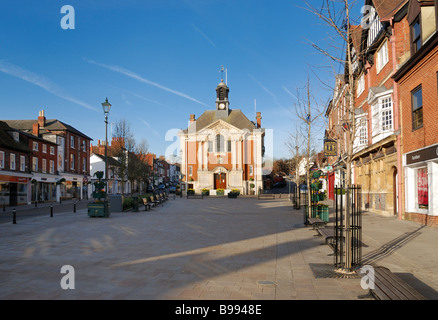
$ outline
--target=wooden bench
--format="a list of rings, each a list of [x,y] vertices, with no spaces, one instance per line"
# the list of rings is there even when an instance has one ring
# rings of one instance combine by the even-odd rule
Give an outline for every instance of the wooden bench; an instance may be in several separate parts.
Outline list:
[[[145,206],[145,210],[143,211],[147,211],[151,209],[151,203],[148,202],[147,198],[142,198],[143,205]]]
[[[324,227],[326,226],[326,222],[319,218],[308,218],[307,221],[308,224],[313,226],[313,229],[319,229],[320,227]]]
[[[159,199],[163,202],[164,202],[168,199],[161,193],[158,194]]]
[[[333,243],[333,242],[335,234],[335,229],[332,227],[326,227],[324,228],[318,228],[318,232],[320,235],[320,236],[324,237],[325,243],[332,247]]]
[[[370,289],[370,293],[378,300],[426,300],[424,296],[422,295],[409,285],[400,278],[393,273],[387,268],[378,266],[379,267],[374,267],[374,289]],[[357,273],[362,277],[367,275],[361,272],[361,269],[357,269]]]
[[[258,197],[259,201],[261,199],[275,199],[275,195],[273,194],[259,194]]]

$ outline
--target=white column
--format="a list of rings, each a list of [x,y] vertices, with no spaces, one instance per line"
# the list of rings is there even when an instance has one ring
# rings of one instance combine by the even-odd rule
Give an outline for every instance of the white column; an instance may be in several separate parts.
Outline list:
[[[236,155],[237,150],[236,145],[237,141],[233,139],[231,145],[232,146],[231,150],[232,156],[231,154],[232,168],[233,171],[236,170],[236,166],[237,154]]]
[[[437,216],[438,214],[438,164],[434,162],[430,161],[428,163],[428,203],[429,205],[428,210],[428,214],[433,216]]]
[[[202,170],[203,164],[203,150],[202,141],[198,141],[197,159],[198,165],[198,170]]]
[[[237,143],[238,143],[238,150],[237,154],[238,158],[237,164],[238,162],[238,169],[242,169],[242,146],[243,140],[241,139],[239,139]]]

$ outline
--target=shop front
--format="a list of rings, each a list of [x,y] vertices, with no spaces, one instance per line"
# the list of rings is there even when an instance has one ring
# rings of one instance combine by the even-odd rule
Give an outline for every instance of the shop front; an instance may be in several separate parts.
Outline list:
[[[24,205],[28,203],[28,188],[30,177],[30,175],[22,174],[17,176],[13,175],[0,175],[0,206],[9,206]]]
[[[34,173],[32,180],[31,187],[31,200],[34,204],[34,202],[48,202],[57,201],[57,186],[56,182],[61,178],[57,175],[46,174],[40,173]]]
[[[404,155],[405,181],[405,206],[404,219],[411,220],[430,225],[438,223],[438,144],[432,146],[416,150]]]

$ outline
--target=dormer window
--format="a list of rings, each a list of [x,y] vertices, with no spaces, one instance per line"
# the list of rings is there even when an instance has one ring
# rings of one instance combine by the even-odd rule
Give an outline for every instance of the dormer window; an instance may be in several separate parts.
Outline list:
[[[415,53],[421,48],[422,44],[421,33],[420,16],[418,16],[414,21],[410,28],[411,30],[411,51],[413,55]]]

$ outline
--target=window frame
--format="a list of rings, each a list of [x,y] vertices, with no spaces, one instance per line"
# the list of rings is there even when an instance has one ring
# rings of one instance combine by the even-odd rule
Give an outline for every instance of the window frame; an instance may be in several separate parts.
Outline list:
[[[47,173],[47,161],[44,157],[42,160],[42,173]]]
[[[419,51],[423,45],[422,38],[422,33],[421,18],[421,14],[419,14],[413,21],[410,25],[410,39],[411,55],[412,55]],[[414,32],[415,28],[414,27],[417,23],[419,27],[419,34],[414,40]],[[417,47],[417,42],[420,41],[420,47]]]
[[[32,157],[32,171],[37,172],[38,172],[38,157]]]
[[[14,170],[15,172],[16,168],[16,154],[14,153],[10,153],[9,158],[9,168],[10,170]]]
[[[33,141],[33,146],[32,150],[35,151],[39,151],[39,150],[38,147],[39,149],[38,142],[34,141]]]
[[[5,167],[5,153],[4,151],[0,151],[0,169],[4,169]]]
[[[386,39],[377,52],[377,73],[378,73],[388,64],[389,60],[388,43],[388,39],[387,41]],[[385,59],[382,59],[382,57],[385,57]]]
[[[25,156],[21,155],[20,156],[20,170],[21,172],[25,172],[26,165]]]
[[[70,170],[75,170],[75,166],[74,162],[75,158],[74,160],[74,155],[72,152],[70,155]]]
[[[54,160],[49,160],[49,173],[54,174],[55,170],[55,164]]]
[[[421,84],[415,88],[411,91],[411,109],[412,127],[412,131],[422,128],[424,124],[423,119],[423,99],[422,88],[422,84]],[[417,106],[414,110],[414,97],[416,92],[421,92],[421,106]],[[421,110],[421,125],[414,125],[420,120],[416,119],[415,119],[414,115],[417,111],[419,114]]]

